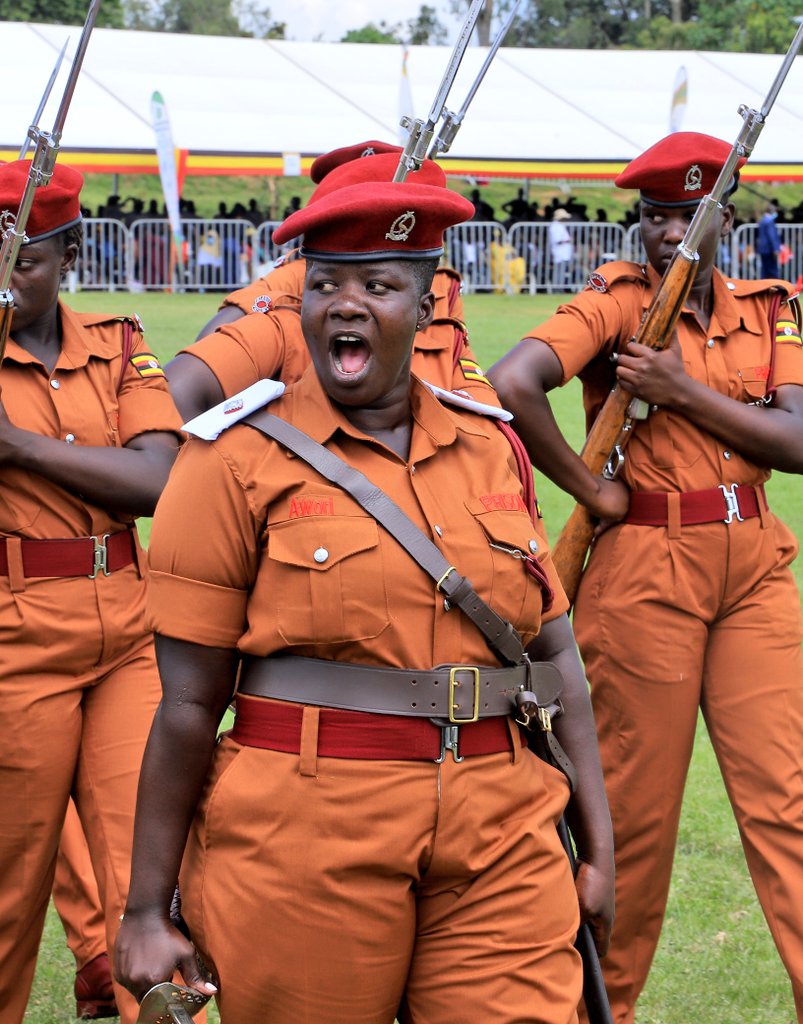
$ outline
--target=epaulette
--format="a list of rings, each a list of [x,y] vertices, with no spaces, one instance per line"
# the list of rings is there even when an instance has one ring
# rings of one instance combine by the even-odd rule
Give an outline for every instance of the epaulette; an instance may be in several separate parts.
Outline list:
[[[456,391],[448,391],[426,381],[422,381],[431,392],[441,401],[479,414],[489,416],[504,422],[510,421],[514,418],[512,413],[502,408],[479,402],[469,396],[468,392]]]
[[[447,265],[442,265],[437,267],[435,273],[444,275],[461,284],[462,284],[462,278],[459,272],[451,266]]]
[[[72,310],[73,315],[77,317],[82,326],[89,327],[110,323],[115,323],[130,324],[134,330],[141,334],[144,334],[144,327],[141,319],[138,314],[134,313],[129,315],[116,315],[105,313],[83,313]]]
[[[797,293],[796,285],[781,279],[761,279],[757,280],[733,279],[725,277],[725,283],[728,290],[738,297],[757,295],[768,292],[781,291],[787,300],[794,298]]]
[[[225,430],[252,413],[263,407],[282,395],[285,389],[284,382],[267,378],[259,381],[244,390],[209,409],[185,423],[181,429],[203,440],[213,441]]]
[[[586,288],[600,293],[604,293],[610,290],[611,286],[621,281],[642,281],[646,286],[649,282],[645,265],[629,261],[620,260],[607,263],[590,274],[586,284]]]

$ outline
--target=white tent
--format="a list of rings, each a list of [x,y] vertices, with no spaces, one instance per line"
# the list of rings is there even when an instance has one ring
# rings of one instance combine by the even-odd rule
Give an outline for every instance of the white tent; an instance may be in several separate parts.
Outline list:
[[[63,135],[61,159],[85,171],[157,172],[149,99],[156,89],[164,96],[184,174],[283,174],[292,166],[285,159],[300,156],[303,170],[317,154],[344,144],[372,138],[398,140],[402,48],[378,45],[292,42],[94,29]],[[686,68],[689,102],[681,128],[734,140],[740,128],[739,103],[759,108],[780,66],[781,56],[682,51],[591,51],[502,48],[472,104],[450,154],[442,160],[447,173],[510,177],[611,179],[629,159],[668,132],[671,100],[680,67]],[[0,22],[3,56],[0,85],[4,99],[0,160],[14,159],[61,46],[70,35],[69,61],[81,29],[53,25]],[[803,180],[803,61],[794,64],[744,176],[752,179]],[[451,52],[449,47],[411,47],[407,67],[415,115],[426,119]],[[486,51],[474,46],[467,51],[448,105],[458,110],[483,61]],[[50,128],[66,75],[64,67],[39,126]]]

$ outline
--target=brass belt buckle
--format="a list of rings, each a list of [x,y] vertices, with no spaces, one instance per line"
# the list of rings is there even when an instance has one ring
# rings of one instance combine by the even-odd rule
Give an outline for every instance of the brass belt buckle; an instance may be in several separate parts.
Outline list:
[[[479,717],[480,671],[478,667],[468,666],[455,666],[450,669],[449,676],[448,711],[449,722],[456,724],[462,724],[476,722]],[[462,685],[457,676],[461,673],[468,673],[474,686],[473,703],[471,715],[466,717],[457,717],[454,712],[461,706],[455,702],[456,690]]]

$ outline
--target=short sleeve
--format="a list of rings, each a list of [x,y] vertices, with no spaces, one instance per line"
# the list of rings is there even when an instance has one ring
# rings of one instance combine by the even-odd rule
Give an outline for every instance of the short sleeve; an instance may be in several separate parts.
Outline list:
[[[775,345],[775,361],[772,384],[776,387],[786,384],[803,385],[803,344],[799,327],[788,304],[784,304],[781,308],[776,324]]]
[[[154,515],[148,556],[150,572],[147,612],[148,626],[162,635],[207,646],[234,648],[246,629],[247,601],[258,567],[258,525],[236,471],[217,446],[191,438],[180,453]]]
[[[570,303],[562,304],[553,316],[528,332],[525,337],[542,340],[550,347],[560,361],[563,371],[562,385],[577,376],[596,356],[604,352],[611,351],[622,335],[625,325],[632,319],[624,313],[619,297],[611,291],[604,293],[587,290],[579,293]]]
[[[123,446],[139,435],[149,431],[168,431],[181,435],[182,419],[172,399],[164,372],[157,357],[149,351],[142,334],[136,330],[129,360],[121,370],[122,376],[118,393],[120,442]]]
[[[281,378],[286,355],[286,341],[284,332],[278,320],[272,314],[253,314],[231,324],[226,325],[183,350],[205,363],[215,376],[226,396],[234,395],[263,378]]]

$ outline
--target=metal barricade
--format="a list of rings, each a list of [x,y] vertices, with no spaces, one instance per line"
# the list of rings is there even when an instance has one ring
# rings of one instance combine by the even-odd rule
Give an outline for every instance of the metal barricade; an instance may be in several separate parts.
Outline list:
[[[76,265],[66,285],[72,290],[186,290],[232,292],[269,272],[277,258],[300,243],[298,238],[278,247],[273,242],[273,231],[281,221],[266,221],[255,227],[245,219],[184,219],[183,272],[179,272],[170,224],[166,218],[141,218],[128,227],[121,221],[105,218],[86,218],[84,222],[84,239]],[[569,232],[571,259],[556,261],[550,247],[550,222],[519,222],[506,229],[501,223],[473,221],[448,229],[445,238],[446,258],[462,275],[465,292],[541,292],[580,291],[594,268],[616,259],[647,262],[638,223],[626,229],[615,223],[562,222]],[[754,280],[762,277],[761,260],[756,252],[757,224],[742,224],[720,246],[715,263],[726,276]],[[793,283],[803,275],[803,224],[777,224],[781,242],[778,276]]]
[[[76,285],[83,290],[101,290],[105,291],[128,290],[131,273],[129,257],[128,231],[123,222],[108,218],[92,218],[83,221],[84,235],[70,287]]]
[[[732,275],[738,278],[759,279],[765,276],[762,270],[761,258],[757,251],[758,227],[755,223],[740,225],[733,234],[732,249]],[[776,222],[781,248],[778,258],[778,266],[777,277],[795,283],[803,273],[803,224],[780,224]]]
[[[187,255],[183,285],[188,290],[229,292],[250,283],[254,277],[254,240],[258,233],[249,221],[242,219],[184,219],[182,223]]]
[[[503,226],[494,222],[477,222],[472,221],[447,229],[444,245],[447,261],[462,275],[464,292],[501,292],[508,290],[507,271],[507,232]]]
[[[277,245],[273,242],[273,232],[283,221],[264,221],[257,230],[255,244],[257,256],[257,276],[263,276],[269,272],[276,260],[286,253],[298,247],[301,241],[301,237],[293,239],[281,246]]]
[[[144,218],[134,221],[128,230],[129,236],[129,262],[132,274],[131,284],[132,290],[160,290],[173,289],[176,285],[171,259],[173,241],[169,221],[165,218]]]
[[[571,254],[567,260],[556,261],[550,242],[550,223],[521,222],[512,226],[509,232],[509,244],[514,257],[523,260],[524,280],[517,288],[515,279],[511,276],[514,293],[525,288],[531,295],[541,291],[552,292],[578,291],[584,286],[591,271],[604,263],[623,258],[625,234],[621,225],[604,222],[563,222],[568,230],[571,246]]]

